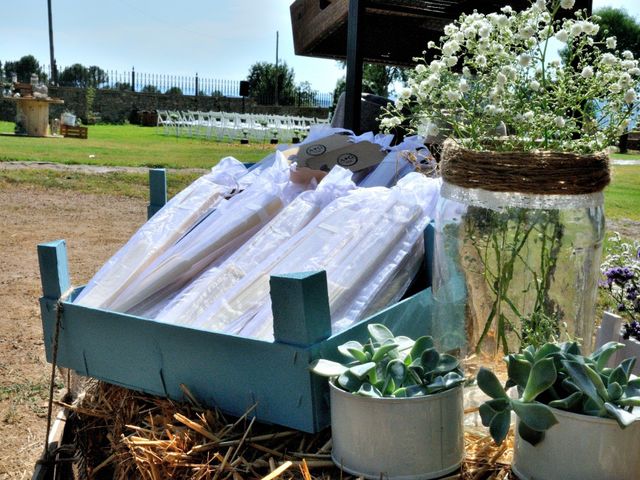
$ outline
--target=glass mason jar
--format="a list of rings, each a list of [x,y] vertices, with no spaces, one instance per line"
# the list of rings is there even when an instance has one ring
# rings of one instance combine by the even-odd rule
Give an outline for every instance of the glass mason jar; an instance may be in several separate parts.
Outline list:
[[[435,220],[433,288],[435,307],[434,323],[443,348],[494,359],[508,352],[516,352],[529,345],[539,346],[548,341],[578,340],[588,352],[592,347],[600,260],[605,229],[602,191],[578,194],[549,194],[496,191],[457,185],[449,182],[443,169],[444,180]]]

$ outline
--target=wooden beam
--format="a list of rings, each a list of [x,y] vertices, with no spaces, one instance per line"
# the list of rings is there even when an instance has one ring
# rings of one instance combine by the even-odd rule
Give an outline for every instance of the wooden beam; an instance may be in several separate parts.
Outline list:
[[[361,104],[363,61],[363,57],[361,48],[362,38],[362,27],[361,22],[363,18],[365,0],[349,0],[347,46],[347,67],[345,101],[345,108],[344,127],[353,131],[358,135],[360,132],[360,120]]]

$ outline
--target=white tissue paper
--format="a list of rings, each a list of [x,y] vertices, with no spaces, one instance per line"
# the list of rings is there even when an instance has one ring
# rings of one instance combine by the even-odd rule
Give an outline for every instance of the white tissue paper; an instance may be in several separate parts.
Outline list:
[[[337,165],[321,181],[315,190],[305,191],[288,205],[255,235],[222,263],[209,268],[184,288],[155,316],[152,311],[142,312],[143,316],[152,317],[161,322],[189,325],[205,310],[228,290],[235,285],[285,242],[309,223],[327,204],[344,195],[355,187],[351,179],[351,172]]]
[[[301,231],[284,244],[218,299],[192,322],[194,327],[269,340],[273,338],[273,321],[271,313],[269,293],[269,277],[273,274],[326,270],[334,333],[343,330],[369,312],[368,306],[378,303],[377,299],[381,294],[392,300],[403,293],[402,286],[409,283],[398,281],[398,270],[419,262],[424,229],[431,218],[425,214],[437,200],[439,186],[436,181],[417,174],[409,174],[393,188],[359,188],[332,202]],[[394,285],[398,290],[392,294],[386,290]]]
[[[84,306],[107,309],[112,307],[111,301],[130,284],[140,273],[190,229],[204,215],[211,211],[227,196],[238,189],[238,180],[247,174],[247,168],[239,161],[231,157],[225,157],[207,174],[202,176],[176,195],[160,210],[143,225],[101,268],[83,289],[74,302]]]
[[[178,289],[214,261],[219,260],[232,252],[270,220],[287,204],[301,192],[302,188],[289,182],[289,164],[282,154],[278,152],[272,166],[263,170],[247,188],[229,199],[219,202],[217,208],[203,219],[152,263],[111,302],[110,308],[117,311],[126,312],[155,294],[161,293],[166,296]]]

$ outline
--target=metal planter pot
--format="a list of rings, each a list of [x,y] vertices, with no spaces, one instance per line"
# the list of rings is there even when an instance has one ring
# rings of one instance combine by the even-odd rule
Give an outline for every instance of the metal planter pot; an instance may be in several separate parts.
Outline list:
[[[533,446],[516,435],[514,458],[512,470],[521,480],[638,480],[640,473],[640,456],[636,453],[640,445],[640,423],[636,422],[625,429],[621,429],[615,420],[578,414],[552,409],[559,423],[546,432],[545,437],[538,445]]]
[[[411,398],[370,398],[351,394],[336,387],[330,382],[332,435],[333,441],[332,458],[335,464],[348,473],[371,479],[432,479],[448,474],[459,468],[464,456],[463,390],[461,386],[438,394]]]

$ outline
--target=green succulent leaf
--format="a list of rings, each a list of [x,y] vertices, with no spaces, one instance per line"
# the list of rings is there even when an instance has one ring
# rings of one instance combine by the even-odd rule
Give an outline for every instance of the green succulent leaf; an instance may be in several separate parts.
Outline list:
[[[551,355],[555,354],[561,351],[561,349],[558,345],[551,343],[547,343],[540,347],[537,351],[534,356],[535,363],[536,362]]]
[[[526,423],[529,428],[538,431],[545,431],[558,422],[551,410],[548,406],[538,402],[530,403],[515,400],[511,400],[511,406],[513,410],[522,422]]]
[[[616,403],[622,406],[631,407],[636,407],[640,406],[640,396],[637,396],[633,397],[627,397],[619,399],[618,399]]]
[[[581,352],[579,346],[577,342],[565,342],[560,345],[560,347],[562,352],[566,354],[579,355],[581,355]]]
[[[522,395],[523,402],[531,402],[541,393],[548,389],[555,383],[557,376],[555,365],[553,359],[548,357],[536,362],[532,367],[526,386]]]
[[[533,346],[529,345],[524,349],[522,353],[527,361],[529,361],[531,364],[535,363],[535,349]]]
[[[394,359],[387,364],[386,371],[386,376],[394,381],[395,385],[399,386],[403,384],[405,377],[407,373],[407,368],[402,361],[398,359]]]
[[[436,371],[443,373],[452,371],[458,367],[460,362],[457,358],[451,355],[447,354],[441,354],[436,369]]]
[[[499,445],[503,442],[507,435],[510,427],[510,420],[511,414],[510,410],[504,410],[496,414],[491,421],[489,427],[490,433],[495,442]]]
[[[607,401],[604,406],[604,407],[609,415],[616,420],[621,428],[625,428],[633,423],[638,420],[638,416],[625,410],[625,409],[617,406]]]
[[[427,389],[427,388],[422,385],[413,385],[406,388],[406,392],[408,397],[411,397],[427,395],[429,393]]]
[[[622,361],[619,366],[622,367],[627,377],[630,377],[636,362],[636,357],[632,357]]]
[[[548,405],[553,408],[556,408],[569,411],[573,409],[578,405],[579,405],[583,397],[583,393],[576,391],[567,397],[557,400],[550,401]]]
[[[356,392],[359,390],[363,383],[361,380],[348,371],[339,376],[336,381],[338,386],[345,390],[349,392]]]
[[[436,393],[446,388],[445,382],[442,376],[437,376],[432,382],[427,385],[426,386],[427,390],[430,394],[435,393]]]
[[[394,335],[384,324],[370,324],[367,326],[370,337],[376,342],[381,345],[385,343],[388,340],[394,340]]]
[[[401,387],[392,392],[392,397],[401,398],[405,398],[409,396],[407,393],[407,388],[405,387]]]
[[[537,445],[539,443],[544,439],[545,434],[546,433],[534,430],[527,426],[524,422],[520,422],[518,426],[518,433],[522,439],[526,441],[533,446]]]
[[[389,342],[384,344],[377,348],[374,353],[371,360],[374,362],[380,362],[386,355],[390,356],[390,352],[397,349],[398,344],[394,342]]]
[[[355,394],[367,397],[378,398],[383,396],[381,392],[375,387],[368,383],[364,383]]]
[[[622,366],[618,366],[612,370],[609,376],[609,383],[614,382],[625,388],[629,382],[629,380],[623,367]]]
[[[434,348],[433,338],[429,336],[422,336],[417,339],[414,344],[410,351],[410,355],[412,359],[420,359],[423,352],[429,349]]]
[[[495,415],[500,412],[509,409],[510,404],[509,400],[505,399],[492,399],[480,405],[479,412],[481,417],[482,423],[485,427],[489,427]]]
[[[328,377],[335,377],[340,375],[347,371],[348,367],[336,362],[324,359],[318,359],[311,363],[310,367],[312,372],[321,376]]]
[[[611,382],[607,387],[607,394],[608,398],[611,402],[615,402],[621,398],[624,392],[623,388],[616,382]]]
[[[508,369],[508,378],[513,381],[515,385],[525,389],[531,369],[531,363],[514,355],[508,355],[506,360]]]
[[[602,411],[604,407],[604,402],[598,391],[602,390],[606,391],[598,374],[589,367],[574,361],[564,360],[562,363],[565,369],[569,374],[573,381],[584,394]],[[596,378],[595,382],[600,382],[600,389],[593,383]]]
[[[440,354],[433,348],[424,351],[421,357],[421,365],[425,372],[430,372],[436,369],[440,358]]]
[[[566,391],[571,392],[581,392],[580,388],[573,382],[572,382],[570,378],[565,378],[561,383],[561,385]]]
[[[476,381],[480,389],[486,394],[493,399],[500,398],[508,399],[509,398],[500,382],[493,372],[483,367],[481,367],[477,375]]]
[[[450,372],[442,377],[444,382],[445,388],[447,389],[452,388],[457,385],[463,383],[465,379],[463,376],[456,372]]]
[[[603,369],[606,365],[613,354],[619,349],[624,347],[624,344],[617,342],[610,341],[606,343],[599,348],[592,354],[590,356],[591,359],[596,362],[597,370],[599,371]]]
[[[370,371],[376,368],[376,364],[373,362],[368,362],[364,364],[355,365],[349,368],[349,372],[357,378],[361,380],[368,375]]]
[[[338,346],[338,351],[347,358],[351,358],[363,363],[367,362],[371,360],[371,356],[365,351],[363,345],[356,341],[349,341],[344,344]]]

